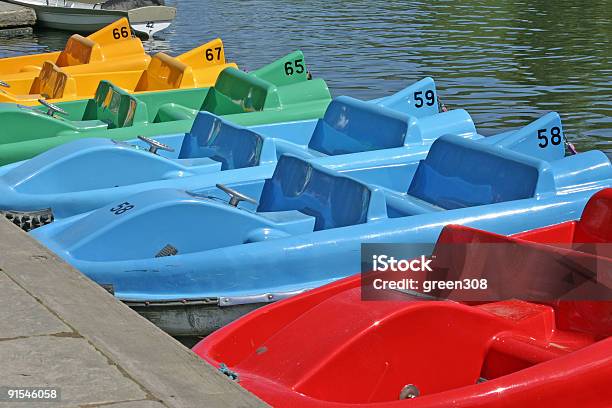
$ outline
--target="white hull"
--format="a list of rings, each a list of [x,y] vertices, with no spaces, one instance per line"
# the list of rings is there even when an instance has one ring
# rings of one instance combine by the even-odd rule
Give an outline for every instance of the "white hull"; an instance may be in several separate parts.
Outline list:
[[[173,8],[159,6],[145,7],[128,11],[102,9],[93,4],[73,2],[60,0],[50,1],[50,5],[46,5],[46,0],[7,0],[12,3],[33,8],[36,12],[38,24],[50,28],[75,32],[92,33],[123,17],[130,19],[131,27],[138,33],[150,37],[156,33],[170,27],[176,13]]]

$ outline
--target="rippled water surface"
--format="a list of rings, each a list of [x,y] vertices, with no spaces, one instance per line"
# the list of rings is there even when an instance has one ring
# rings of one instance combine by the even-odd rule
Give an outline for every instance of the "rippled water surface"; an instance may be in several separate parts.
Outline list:
[[[274,0],[214,1],[181,0],[166,2],[178,6],[178,17],[173,27],[163,34],[163,38],[146,42],[147,50],[180,53],[218,36],[223,37],[227,56],[245,69],[253,69],[297,48],[303,50],[312,74],[326,79],[334,95],[346,94],[361,98],[373,98],[389,94],[424,76],[435,77],[442,100],[450,107],[464,107],[471,113],[482,134],[489,134],[521,125],[548,111],[557,111],[562,115],[567,136],[582,150],[597,147],[612,153],[612,65],[612,1],[519,2],[510,4],[490,1],[442,2],[429,3],[374,1],[300,1]],[[0,56],[60,49],[69,35],[54,31],[36,31],[34,36],[0,40]]]

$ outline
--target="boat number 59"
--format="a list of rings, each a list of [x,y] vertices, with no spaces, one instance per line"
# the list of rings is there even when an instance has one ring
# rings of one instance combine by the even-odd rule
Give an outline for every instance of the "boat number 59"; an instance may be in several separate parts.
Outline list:
[[[562,136],[561,131],[559,127],[555,126],[550,129],[550,138],[549,138],[547,129],[538,129],[537,137],[540,142],[538,145],[540,148],[544,148],[548,146],[549,142],[553,145],[559,145],[562,140]]]
[[[433,106],[435,102],[435,96],[434,91],[430,89],[430,90],[425,91],[424,95],[425,99],[424,101],[423,96],[423,91],[418,91],[414,92],[415,107],[417,108],[421,108],[425,105],[429,106]]]
[[[135,207],[134,205],[128,202],[124,202],[110,209],[111,212],[115,215],[120,215],[127,211],[131,210]]]
[[[304,72],[305,68],[303,64],[302,65],[303,59],[297,59],[294,61],[288,61],[284,64],[284,68],[286,76],[290,76],[294,74],[295,73],[300,74]]]
[[[119,28],[115,28],[113,31],[113,36],[115,39],[126,38],[129,36],[129,32],[127,28],[128,27],[123,26],[119,31]]]

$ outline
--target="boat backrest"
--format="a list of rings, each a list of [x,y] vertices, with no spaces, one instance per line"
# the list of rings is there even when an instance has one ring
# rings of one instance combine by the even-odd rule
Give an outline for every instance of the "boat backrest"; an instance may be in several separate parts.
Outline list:
[[[303,54],[299,49],[270,63],[263,67],[251,72],[252,75],[277,86],[284,86],[306,81],[308,80],[308,70],[305,62],[305,58]]]
[[[279,160],[272,178],[265,181],[258,208],[260,212],[295,210],[307,215],[315,217],[315,230],[321,230],[359,224],[367,222],[371,191],[367,186],[351,178],[332,172],[321,167],[290,155],[282,155]]]
[[[408,116],[392,110],[381,107],[377,105],[344,96],[333,99],[327,109],[323,118],[319,119],[309,143],[309,148],[328,155],[337,155],[400,147],[403,146],[408,128]]]
[[[458,137],[446,135],[436,140],[432,146],[425,160],[421,160],[408,190],[408,194],[437,206],[448,209],[476,206],[534,197],[540,183],[545,187],[555,186],[550,171],[545,171],[548,165],[543,161],[505,149],[501,149]]]
[[[85,64],[93,62],[99,62],[103,60],[102,50],[99,44],[90,39],[74,33],[68,40],[64,49],[60,54],[57,61],[57,66],[64,67]]]
[[[137,37],[133,36],[130,24],[127,18],[121,18],[98,31],[86,37],[76,34],[71,36],[67,42],[64,49],[60,54],[56,62],[57,66],[64,67],[92,63],[103,62],[113,58],[117,59],[123,56],[134,55],[141,55],[145,58],[145,52],[141,41]]]
[[[575,241],[580,242],[607,243],[612,242],[612,189],[605,189],[592,196],[585,207],[579,223],[577,223]]]
[[[150,91],[176,89],[186,86],[193,86],[194,82],[193,71],[191,67],[176,59],[163,53],[158,53],[152,57],[147,69],[143,72],[134,91]]]
[[[214,87],[207,95],[201,110],[205,110],[211,112],[221,114],[229,114],[259,111],[269,107],[277,107],[280,105],[276,87],[272,84],[264,80],[248,74],[236,68],[231,67],[224,70],[219,74]]]
[[[56,99],[64,97],[77,95],[76,80],[67,74],[59,67],[50,61],[45,61],[43,64],[39,75],[34,82],[31,93],[38,93],[47,99]]]
[[[197,116],[191,130],[184,139],[179,156],[180,159],[207,157],[222,163],[222,170],[243,168],[257,166],[259,163],[264,141],[262,136],[246,128],[232,125],[214,115],[207,112],[200,112]]]
[[[131,126],[135,119],[146,118],[146,108],[144,104],[122,89],[114,87],[109,81],[101,81],[99,85],[94,98],[89,100],[82,120],[99,120],[107,123],[109,128],[121,128]]]

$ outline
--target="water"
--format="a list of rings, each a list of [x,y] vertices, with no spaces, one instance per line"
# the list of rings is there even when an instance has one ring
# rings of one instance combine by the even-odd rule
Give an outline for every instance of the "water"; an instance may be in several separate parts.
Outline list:
[[[219,35],[224,40],[227,57],[249,71],[297,48],[302,49],[312,74],[326,79],[334,95],[344,94],[366,99],[387,95],[426,75],[434,77],[444,103],[451,108],[466,108],[472,115],[481,133],[489,134],[520,126],[548,111],[558,111],[562,116],[567,136],[581,150],[596,148],[612,153],[612,64],[612,1],[517,2],[510,5],[495,1],[439,2],[340,1],[334,2],[318,0],[304,1],[273,0],[215,1],[179,0],[177,22],[159,39],[147,42],[146,47],[150,52],[163,51],[179,54]],[[53,31],[37,31],[34,35],[10,40],[0,39],[0,56],[61,49],[69,34]]]

